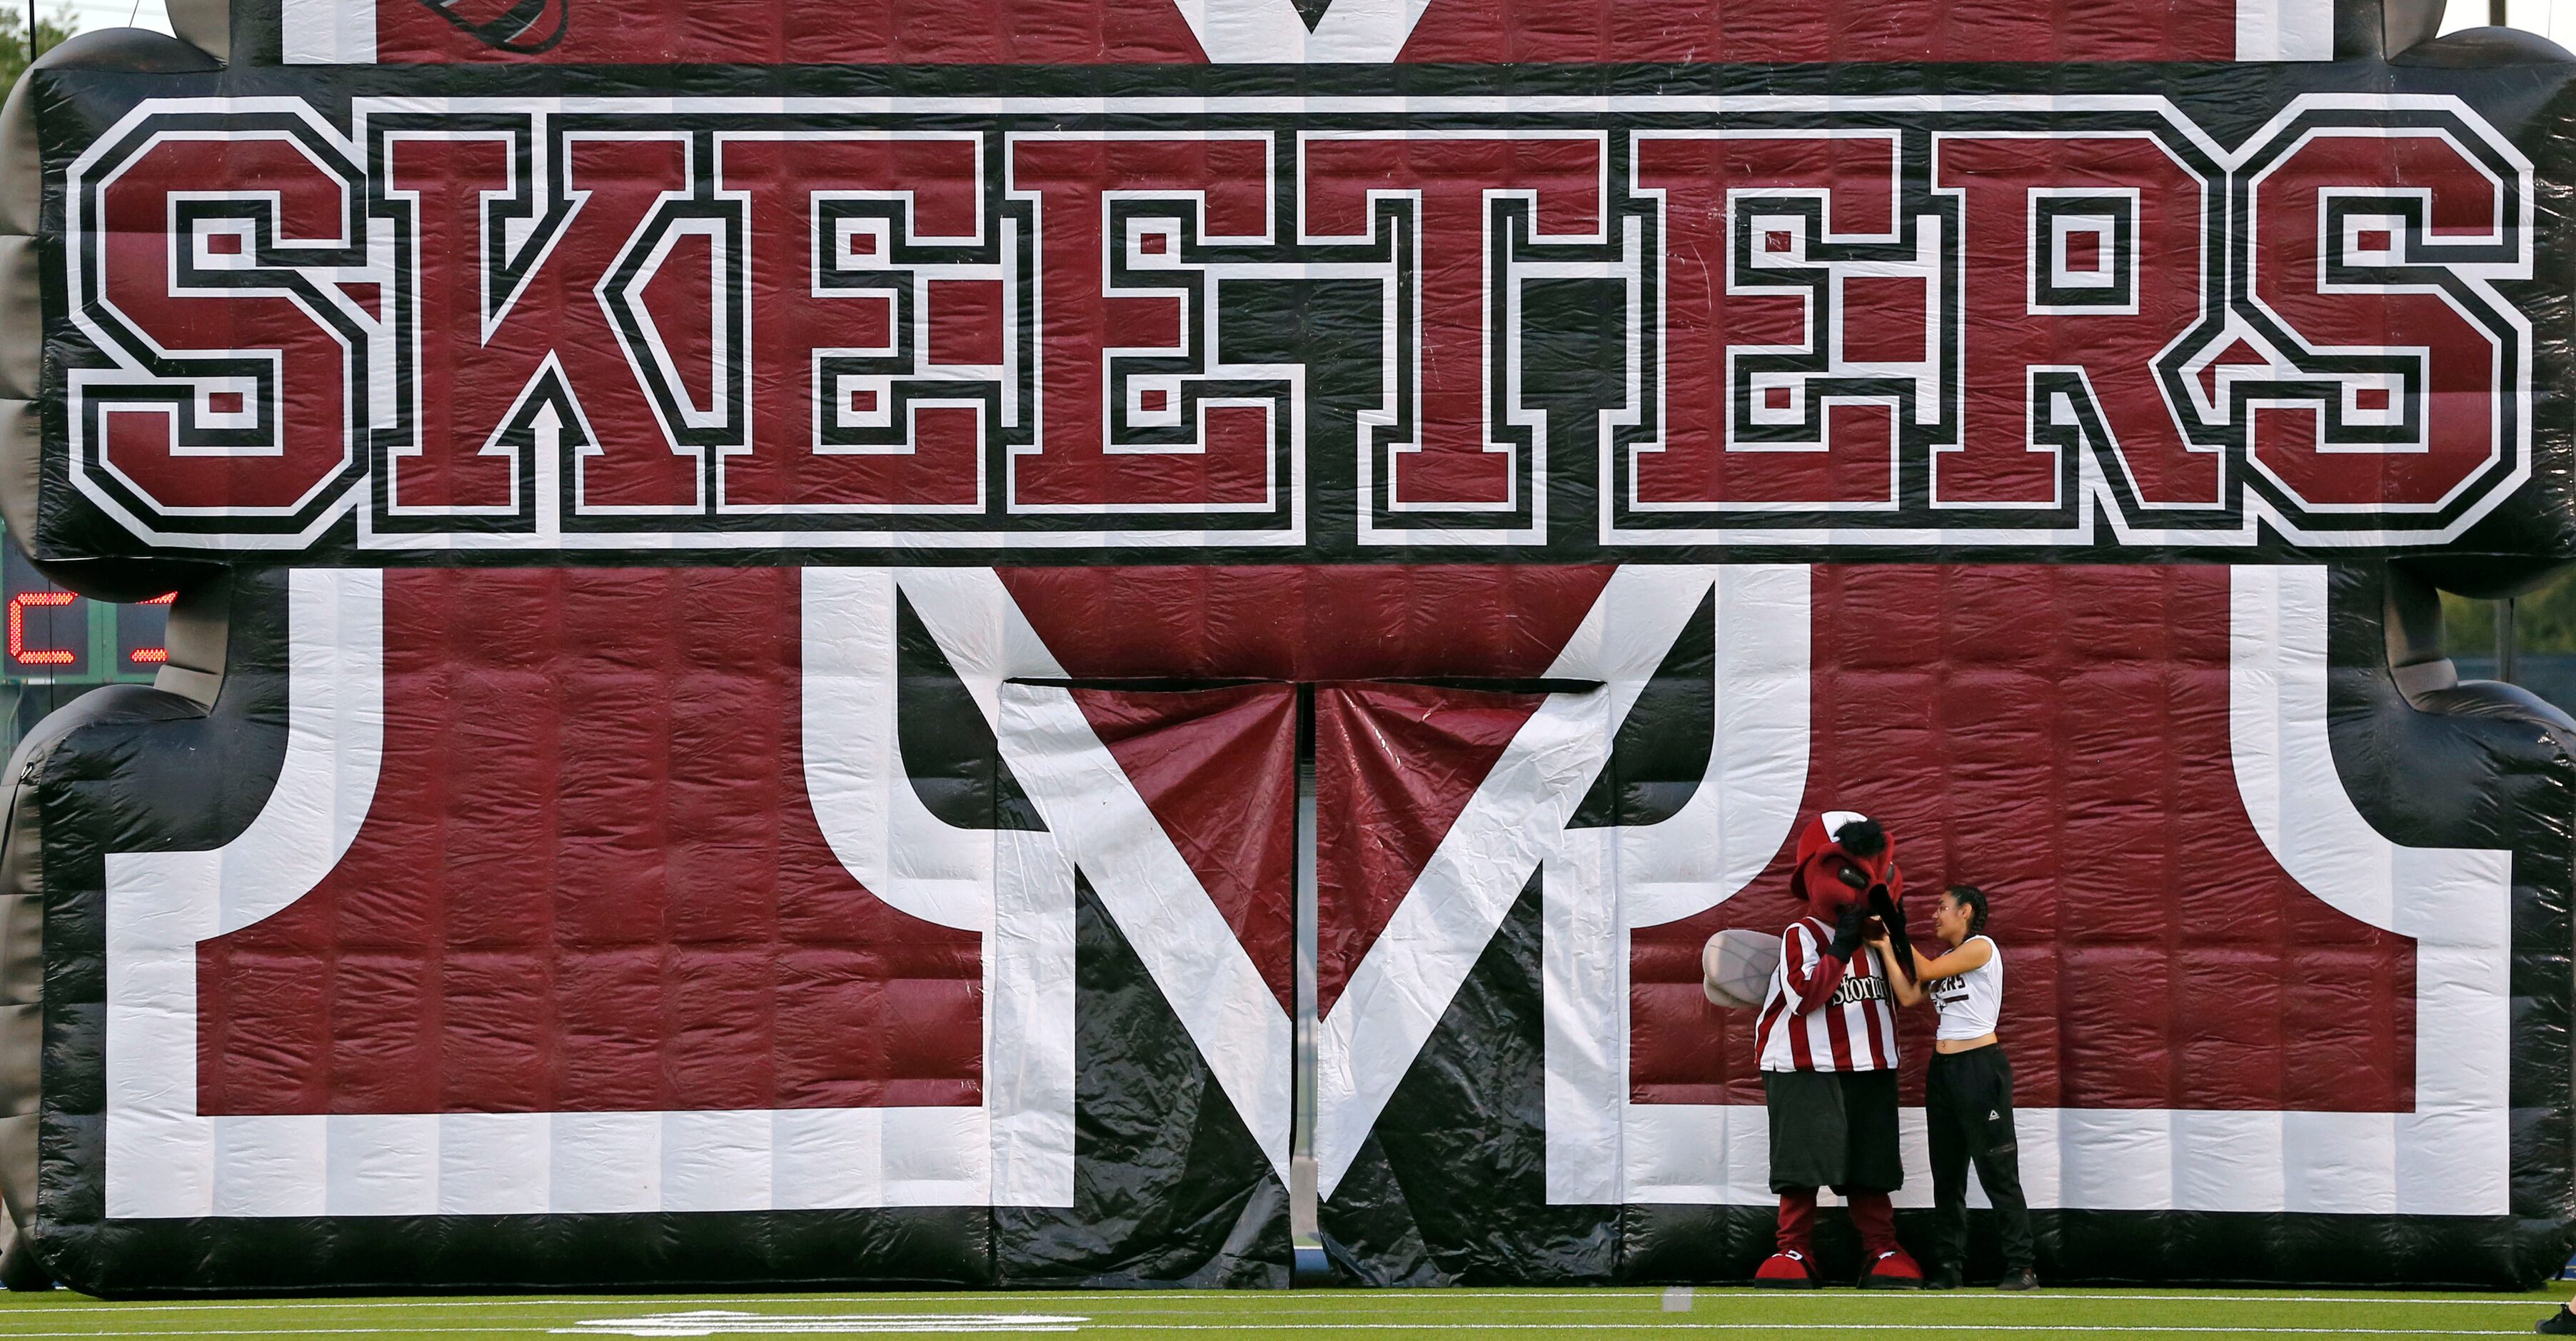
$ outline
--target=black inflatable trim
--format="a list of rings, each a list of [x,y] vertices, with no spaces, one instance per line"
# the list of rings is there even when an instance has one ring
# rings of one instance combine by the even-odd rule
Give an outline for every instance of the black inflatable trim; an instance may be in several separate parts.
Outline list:
[[[1715,732],[1715,590],[1709,592],[1622,721],[1601,774],[1568,821],[1568,829],[1661,824],[1679,812],[1699,790],[1708,768]]]
[[[1044,831],[1044,822],[1002,757],[991,726],[903,592],[896,595],[897,734],[904,767],[924,808],[945,823],[961,829]]]
[[[37,1045],[47,1003],[40,971],[54,940],[46,934],[51,916],[45,906],[45,811],[39,796],[48,782],[79,770],[93,741],[100,736],[147,734],[160,725],[203,717],[204,706],[184,696],[139,684],[110,684],[86,693],[46,717],[17,747],[7,765],[5,847],[0,847],[0,906],[7,910],[0,924],[0,1001],[14,1015],[23,1012],[41,1027],[25,1037],[12,1028],[7,1049],[0,1052],[0,1090],[9,1100],[0,1114],[0,1202],[10,1222],[6,1246],[0,1246],[0,1283],[11,1289],[33,1288],[51,1278],[26,1223],[39,1206],[39,1107],[43,1092],[43,1049]]]
[[[2523,29],[2491,26],[2459,30],[2390,56],[2390,64],[2441,69],[2490,69],[2519,65],[2568,63],[2576,60],[2576,55],[2541,35]]]
[[[78,34],[38,56],[0,105],[0,329],[31,332],[41,328],[41,284],[38,246],[42,185],[38,148],[40,109],[35,76],[38,71],[103,70],[155,74],[197,73],[222,69],[221,61],[185,41],[140,29],[114,28]],[[97,600],[139,601],[203,581],[222,570],[213,562],[145,559],[64,559],[36,561],[21,538],[34,535],[41,491],[42,341],[16,339],[0,357],[0,481],[0,512],[11,538],[50,582]]]

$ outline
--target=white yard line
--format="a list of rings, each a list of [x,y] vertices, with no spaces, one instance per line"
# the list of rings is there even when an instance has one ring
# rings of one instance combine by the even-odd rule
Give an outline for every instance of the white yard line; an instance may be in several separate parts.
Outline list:
[[[1107,1330],[1150,1331],[1446,1331],[1505,1332],[1686,1330],[1695,1331],[1812,1331],[2018,1333],[2128,1333],[2308,1336],[2490,1336],[2515,1334],[2523,1330],[2215,1326],[2043,1324],[1799,1323],[1755,1322],[1713,1323],[1648,1321],[1618,1322],[1434,1322],[1132,1323],[1096,1320],[1089,1327]],[[535,1326],[469,1327],[298,1328],[132,1332],[90,1331],[10,1334],[25,1341],[68,1341],[72,1338],[125,1337],[413,1335],[466,1335],[523,1334],[543,1330]]]
[[[927,1333],[984,1333],[1072,1332],[1091,1319],[1080,1315],[1026,1313],[948,1314],[902,1313],[766,1314],[724,1310],[691,1310],[673,1313],[582,1320],[576,1326],[552,1328],[552,1334],[651,1338],[755,1335]]]
[[[2458,1328],[2178,1328],[2174,1326],[2125,1326],[2121,1323],[1094,1323],[1134,1331],[1644,1331],[1648,1328],[1680,1328],[1684,1331],[2085,1331],[2215,1333],[2219,1336],[2515,1336],[2523,1329],[2462,1331]]]

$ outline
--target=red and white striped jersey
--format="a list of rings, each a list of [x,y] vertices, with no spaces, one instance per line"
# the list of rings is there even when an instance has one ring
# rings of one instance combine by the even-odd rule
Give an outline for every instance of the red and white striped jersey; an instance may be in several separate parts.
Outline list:
[[[1823,953],[1832,938],[1831,930],[1815,918],[1804,918],[1790,925],[1758,1019],[1759,1069],[1766,1071],[1864,1071],[1895,1068],[1899,1060],[1893,999],[1884,970],[1874,952],[1864,946],[1856,950],[1847,969],[1823,1000],[1802,1011],[1800,1005],[1821,972],[1832,977],[1836,969]]]

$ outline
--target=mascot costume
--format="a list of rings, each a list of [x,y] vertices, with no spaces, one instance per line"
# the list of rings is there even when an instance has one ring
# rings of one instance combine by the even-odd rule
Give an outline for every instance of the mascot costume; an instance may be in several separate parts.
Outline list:
[[[1819,1188],[1830,1185],[1846,1200],[1865,1253],[1861,1285],[1882,1288],[1917,1288],[1922,1270],[1896,1241],[1890,1195],[1904,1181],[1898,1137],[1898,1048],[1888,967],[1866,943],[1881,922],[1910,972],[1901,909],[1902,880],[1891,839],[1879,824],[1855,812],[1829,811],[1810,821],[1800,833],[1789,885],[1807,911],[1786,929],[1756,1030],[1768,1117],[1772,1190],[1780,1196],[1776,1252],[1757,1269],[1757,1286],[1813,1289],[1818,1283],[1811,1242]]]

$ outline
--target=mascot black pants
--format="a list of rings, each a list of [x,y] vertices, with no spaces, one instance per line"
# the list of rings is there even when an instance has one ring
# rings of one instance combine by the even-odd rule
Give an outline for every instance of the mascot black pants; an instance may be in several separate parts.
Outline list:
[[[1891,1070],[1855,1072],[1764,1071],[1770,1150],[1770,1182],[1774,1193],[1828,1186],[1841,1190],[1894,1191],[1903,1185],[1903,1167],[1899,1151],[1897,1073]]]
[[[2033,1243],[2026,1203],[2020,1183],[2011,1068],[1999,1044],[1957,1053],[1932,1055],[1927,1081],[1926,1110],[1936,1209],[1937,1250],[1942,1266],[1963,1269],[1966,1258],[1966,1181],[1971,1160],[1999,1220],[2002,1253],[2008,1271],[2033,1265]]]

